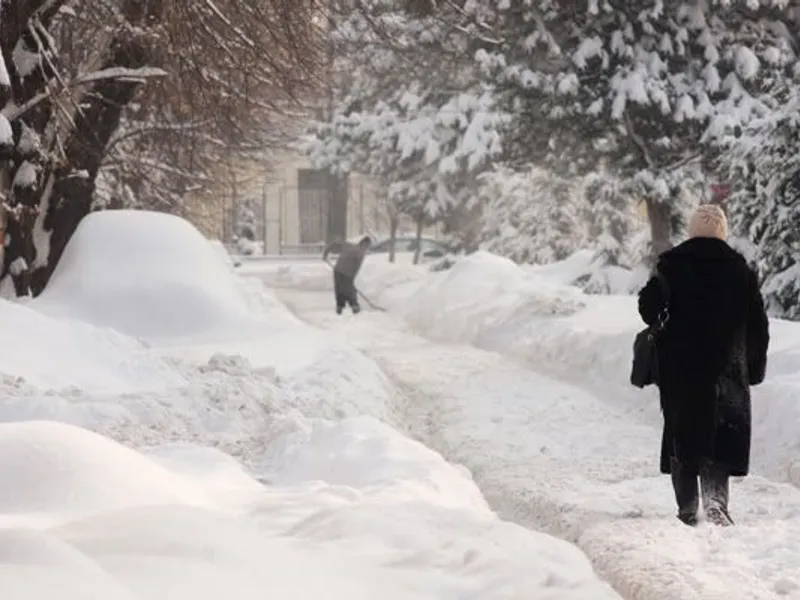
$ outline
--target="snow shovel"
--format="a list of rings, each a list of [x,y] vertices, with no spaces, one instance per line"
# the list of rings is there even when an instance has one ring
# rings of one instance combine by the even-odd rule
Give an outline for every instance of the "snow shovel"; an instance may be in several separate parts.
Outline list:
[[[357,288],[355,288],[358,295],[369,307],[375,310],[382,312],[388,312],[383,308],[378,306],[373,303]],[[326,264],[333,270],[335,269],[328,259],[325,259]]]

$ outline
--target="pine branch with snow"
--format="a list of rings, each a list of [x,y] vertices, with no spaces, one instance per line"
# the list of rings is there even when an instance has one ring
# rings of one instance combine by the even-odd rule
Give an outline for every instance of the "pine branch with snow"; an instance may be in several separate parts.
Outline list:
[[[743,127],[768,110],[759,93],[794,60],[792,31],[794,10],[778,0],[741,2],[667,3],[642,0],[618,3],[599,0],[580,5],[543,0],[526,3],[469,4],[475,23],[489,23],[495,42],[475,54],[481,70],[492,81],[505,107],[515,118],[510,134],[504,138],[505,158],[513,164],[536,163],[561,173],[582,174],[607,164],[622,178],[636,178],[641,182],[657,252],[668,247],[673,210],[684,194],[674,186],[688,165],[693,171],[703,164],[710,144],[732,129]]]
[[[583,183],[583,192],[586,203],[586,218],[588,222],[588,234],[590,247],[596,250],[596,258],[598,264],[634,268],[642,257],[636,256],[631,242],[642,230],[641,220],[636,216],[634,202],[636,187],[631,183],[618,180],[606,172],[589,174]]]
[[[501,151],[501,131],[508,118],[495,108],[492,88],[481,83],[464,48],[467,38],[462,32],[449,26],[448,15],[437,14],[432,17],[423,10],[421,16],[386,2],[366,2],[340,16],[329,36],[336,46],[347,93],[341,96],[334,95],[334,113],[327,119],[312,126],[306,150],[316,166],[342,173],[357,171],[373,176],[385,187],[388,199],[401,211],[415,218],[438,219],[449,211],[472,201],[477,184],[476,176],[490,166]]]
[[[797,225],[800,220],[800,104],[800,78],[794,77],[783,80],[779,88],[773,92],[774,110],[724,141],[720,164],[732,179],[745,182],[734,191],[730,206],[731,231],[748,243],[752,260],[762,280],[762,287],[769,310],[774,316],[800,320],[800,236]]]
[[[480,198],[483,204],[482,248],[509,258],[519,263],[548,263],[560,260],[587,246],[589,235],[587,224],[581,213],[583,206],[579,185],[542,170],[515,171],[505,168],[488,172],[481,177],[482,183]]]

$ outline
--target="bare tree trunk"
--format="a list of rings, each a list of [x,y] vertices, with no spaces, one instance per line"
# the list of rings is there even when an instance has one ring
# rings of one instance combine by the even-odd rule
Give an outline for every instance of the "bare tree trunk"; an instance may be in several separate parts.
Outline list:
[[[389,261],[390,263],[394,263],[396,258],[396,248],[397,232],[399,225],[399,215],[395,211],[391,211],[389,219],[390,229],[390,238]]]
[[[669,202],[660,202],[651,198],[646,198],[647,215],[650,225],[652,246],[650,260],[654,266],[658,256],[667,250],[671,247],[671,218],[672,214]]]
[[[421,241],[423,228],[425,219],[424,215],[422,215],[417,217],[415,221],[416,228],[415,237],[415,251],[413,260],[413,264],[415,265],[419,264],[421,253]]]
[[[52,170],[48,155],[53,145],[42,138],[53,114],[53,98],[45,98],[23,112],[14,124],[15,147],[12,154],[13,162],[5,166],[0,189],[5,197],[9,209],[5,215],[7,244],[3,256],[0,277],[11,276],[16,294],[22,296],[30,293],[31,271],[37,258],[33,230],[43,208],[42,197],[47,189]],[[0,9],[0,41],[4,62],[10,75],[11,85],[0,98],[4,106],[11,98],[16,106],[23,106],[44,90],[48,82],[54,77],[55,53],[47,28],[65,0],[33,0],[26,2],[17,1],[4,3]],[[38,57],[35,66],[27,72],[20,72],[13,56],[18,47]]]
[[[31,282],[31,291],[37,296],[43,290],[70,239],[81,221],[91,210],[96,177],[104,157],[109,140],[118,127],[123,109],[132,101],[142,82],[128,79],[108,79],[97,82],[85,98],[65,147],[65,164],[54,173],[55,177],[43,229],[52,233],[46,265],[35,270]],[[129,23],[118,30],[111,42],[109,56],[102,68],[107,69],[117,67],[137,69],[148,65],[150,60],[147,26],[158,22],[164,6],[160,0],[153,0],[143,3],[138,0],[126,0],[122,10]]]

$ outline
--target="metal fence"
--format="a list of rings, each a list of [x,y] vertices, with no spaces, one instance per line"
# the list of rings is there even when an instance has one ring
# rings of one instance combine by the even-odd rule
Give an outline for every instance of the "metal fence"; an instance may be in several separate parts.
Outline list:
[[[225,211],[223,227],[225,244],[232,247],[237,217],[242,211],[245,203],[253,207],[253,245],[261,254],[283,256],[312,256],[321,254],[325,246],[325,240],[332,235],[329,226],[327,209],[329,198],[326,190],[299,186],[297,177],[265,182],[260,197],[244,197],[231,201]],[[378,239],[389,234],[389,217],[380,198],[381,191],[376,184],[367,180],[353,178],[348,182],[344,215],[346,237],[351,239],[368,234]],[[402,218],[398,234],[402,236],[413,234],[413,224],[408,218]],[[336,229],[342,230],[341,220]]]
[[[224,213],[224,243],[232,248],[238,217],[248,204],[257,206],[253,221],[253,241],[255,246],[260,246],[266,255],[318,255],[324,250],[326,238],[330,237],[328,217],[328,193],[323,189],[302,189],[297,185],[291,185],[281,180],[265,184],[261,199],[245,198],[233,200]],[[363,183],[348,187],[344,225],[340,222],[338,229],[344,229],[346,238],[374,232],[379,213],[369,190]]]

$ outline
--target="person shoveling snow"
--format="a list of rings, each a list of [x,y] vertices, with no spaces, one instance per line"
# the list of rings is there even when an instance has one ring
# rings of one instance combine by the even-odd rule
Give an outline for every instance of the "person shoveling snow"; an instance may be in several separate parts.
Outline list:
[[[333,268],[334,290],[337,314],[342,314],[345,306],[349,304],[354,314],[358,314],[361,310],[358,300],[358,291],[355,286],[355,279],[363,263],[366,254],[371,246],[372,242],[370,236],[365,236],[356,244],[345,242],[341,244],[341,251]],[[327,262],[333,244],[329,244],[325,249],[323,255],[323,260]]]

